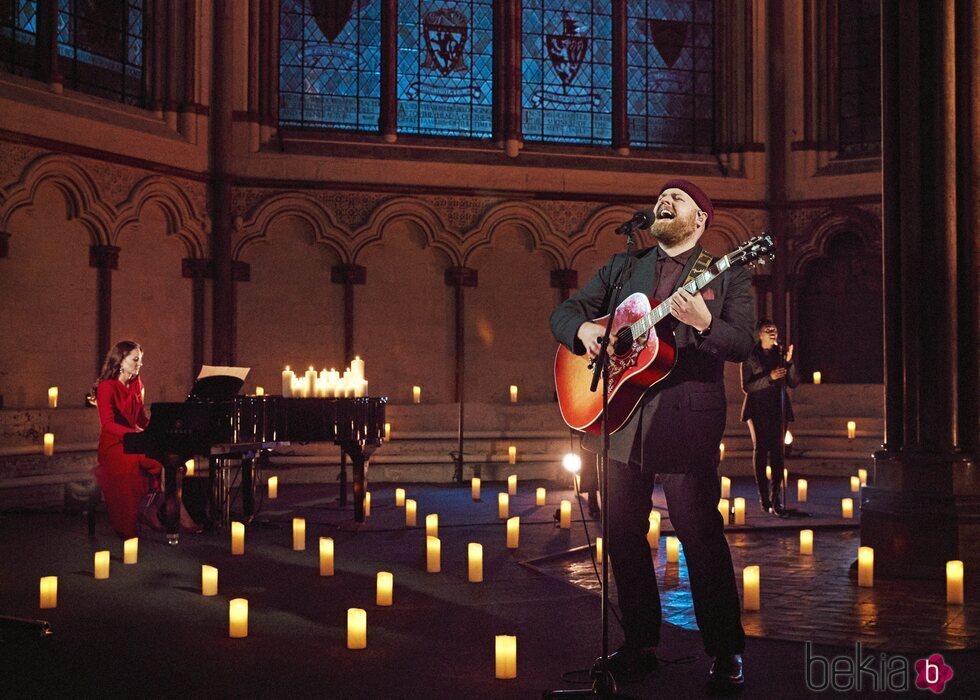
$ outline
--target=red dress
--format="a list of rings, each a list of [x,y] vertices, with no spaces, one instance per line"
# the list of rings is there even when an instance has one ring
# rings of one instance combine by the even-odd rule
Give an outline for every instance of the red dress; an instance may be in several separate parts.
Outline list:
[[[140,454],[124,454],[123,449],[123,435],[146,427],[148,423],[142,396],[143,385],[140,378],[136,377],[127,385],[117,379],[104,380],[99,383],[96,393],[98,411],[102,427],[98,449],[98,465],[94,472],[103,493],[112,527],[123,538],[135,537],[140,500],[151,491],[159,489],[159,477],[163,466],[157,461]]]

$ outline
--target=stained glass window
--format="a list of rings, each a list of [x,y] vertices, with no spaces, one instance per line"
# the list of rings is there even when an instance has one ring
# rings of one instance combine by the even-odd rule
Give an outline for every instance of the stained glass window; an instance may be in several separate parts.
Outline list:
[[[611,141],[612,109],[612,36],[611,3],[606,0],[523,0],[523,87],[522,91],[523,131],[526,140],[574,143],[607,144]]]
[[[140,105],[143,101],[144,0],[59,0],[58,23],[58,53],[62,57],[61,70],[67,87],[130,104]]]
[[[453,3],[429,0],[399,3],[398,34],[398,131],[405,133],[490,138],[492,134],[493,58],[493,12],[491,0],[465,0]]]
[[[337,129],[377,131],[380,99],[380,0],[282,0],[280,6],[280,122],[284,125],[327,127]]]
[[[710,151],[713,144],[713,35],[714,14],[713,0],[630,0],[627,5],[628,44],[627,55],[627,112],[629,121],[630,143],[634,146],[700,152]]]
[[[0,65],[9,72],[27,76],[32,76],[34,61],[34,48],[36,41],[36,17],[37,9],[35,0],[0,0]]]
[[[839,150],[841,154],[855,156],[880,154],[881,142],[880,31],[880,0],[848,0],[839,4]]]

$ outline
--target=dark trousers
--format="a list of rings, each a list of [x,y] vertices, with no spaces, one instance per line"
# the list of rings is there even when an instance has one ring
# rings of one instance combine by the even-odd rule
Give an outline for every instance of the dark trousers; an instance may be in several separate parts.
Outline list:
[[[693,473],[661,475],[671,523],[683,546],[691,587],[696,618],[708,655],[713,656],[741,653],[744,646],[744,633],[740,620],[740,602],[730,552],[717,506],[720,496],[719,480],[714,470],[707,469]],[[656,646],[660,642],[661,605],[651,551],[647,539],[654,475],[611,459],[609,470],[609,553],[618,594],[627,646]]]
[[[756,480],[763,506],[770,506],[774,502],[781,502],[784,462],[784,451],[783,442],[785,435],[779,417],[750,419],[747,421],[753,441],[753,458]],[[771,466],[772,474],[771,484],[766,475],[766,465]]]

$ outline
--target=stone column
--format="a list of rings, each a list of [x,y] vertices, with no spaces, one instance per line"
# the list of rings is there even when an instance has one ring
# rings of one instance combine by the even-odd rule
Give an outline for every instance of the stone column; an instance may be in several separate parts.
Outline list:
[[[353,264],[337,264],[332,269],[331,281],[336,284],[342,284],[344,288],[344,362],[347,366],[354,357],[354,285],[362,285],[366,283],[366,268],[362,266]]]
[[[454,455],[454,469],[453,480],[458,483],[462,482],[463,471],[465,383],[465,320],[464,287],[476,287],[478,283],[478,270],[464,267],[451,267],[445,271],[445,284],[454,288],[455,297],[455,400],[459,404],[458,421],[458,440],[457,449]]]
[[[612,146],[619,155],[628,155],[630,145],[627,108],[627,62],[628,40],[626,3],[614,1],[612,10]]]
[[[116,246],[102,245],[95,245],[90,247],[89,265],[97,270],[97,314],[96,321],[97,327],[95,369],[97,375],[100,370],[104,359],[111,345],[112,271],[118,269],[118,258],[120,249]]]
[[[551,287],[559,290],[560,294],[559,302],[563,302],[569,298],[571,290],[578,287],[578,278],[577,271],[573,269],[556,269],[551,271]]]
[[[191,376],[196,377],[200,367],[204,364],[205,306],[205,279],[213,278],[211,261],[203,258],[185,258],[182,262],[182,277],[192,280],[192,361]]]
[[[58,94],[62,94],[64,80],[60,68],[58,49],[57,12],[57,3],[52,0],[37,3],[35,62],[34,70],[36,79],[47,84],[50,90]]]
[[[381,11],[381,57],[379,132],[387,143],[394,143],[397,139],[397,79],[398,43],[398,15],[397,0],[382,0]]]

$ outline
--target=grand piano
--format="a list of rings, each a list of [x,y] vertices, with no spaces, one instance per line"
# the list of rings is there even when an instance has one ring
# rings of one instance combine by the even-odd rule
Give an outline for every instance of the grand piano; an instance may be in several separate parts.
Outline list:
[[[179,471],[188,459],[199,456],[211,459],[210,476],[213,496],[218,472],[216,460],[241,459],[241,480],[242,506],[246,519],[254,513],[252,473],[254,461],[267,459],[268,452],[294,443],[331,442],[340,446],[342,455],[351,459],[355,522],[364,522],[365,462],[383,441],[387,397],[329,398],[285,398],[277,395],[237,396],[243,382],[229,377],[208,377],[213,381],[198,380],[186,402],[153,402],[149,425],[144,431],[125,435],[123,441],[124,452],[146,454],[164,465],[164,504],[161,515],[170,545],[179,542]]]

